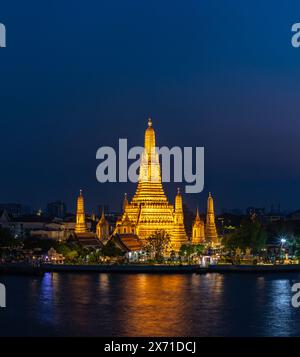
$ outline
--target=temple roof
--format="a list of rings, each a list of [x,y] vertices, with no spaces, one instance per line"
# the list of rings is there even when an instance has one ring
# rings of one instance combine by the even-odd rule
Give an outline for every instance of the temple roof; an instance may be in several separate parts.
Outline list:
[[[128,251],[126,252],[134,251],[138,251],[142,250],[143,246],[143,245],[140,239],[139,239],[137,235],[133,234],[124,234],[120,235],[115,235],[113,238],[116,244],[123,250]]]
[[[77,233],[76,235],[76,239],[80,245],[89,248],[99,248],[103,247],[103,245],[94,233],[88,232],[84,233]]]

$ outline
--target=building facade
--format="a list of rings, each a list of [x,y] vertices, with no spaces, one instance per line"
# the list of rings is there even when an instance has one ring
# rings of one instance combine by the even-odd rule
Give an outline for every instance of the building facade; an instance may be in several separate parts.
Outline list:
[[[51,202],[47,204],[47,206],[46,210],[47,216],[61,218],[65,218],[66,214],[66,205],[64,202],[58,201],[54,201],[56,202]]]

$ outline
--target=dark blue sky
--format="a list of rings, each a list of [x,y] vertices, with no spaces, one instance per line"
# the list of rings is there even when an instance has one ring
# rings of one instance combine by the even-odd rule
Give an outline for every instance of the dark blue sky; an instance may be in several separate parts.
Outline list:
[[[143,144],[143,135],[148,116],[152,117],[159,145],[205,146],[205,190],[202,194],[184,196],[184,201],[193,208],[198,204],[203,209],[206,203],[207,191],[213,191],[217,208],[245,207],[252,205],[269,207],[280,202],[283,208],[291,209],[300,208],[300,50],[291,46],[291,25],[300,21],[300,1],[221,0],[167,1],[156,0],[72,1],[9,1],[0,4],[0,21],[7,27],[7,48],[0,50],[0,147],[1,151],[0,202],[22,202],[37,207],[44,207],[48,201],[63,199],[73,210],[78,190],[83,188],[89,211],[99,204],[110,203],[112,208],[118,208],[125,190],[132,196],[135,184],[98,184],[95,175],[97,164],[95,157],[96,149],[103,145],[116,146],[118,138],[127,137],[130,146]],[[172,185],[164,185],[171,200],[175,190]]]

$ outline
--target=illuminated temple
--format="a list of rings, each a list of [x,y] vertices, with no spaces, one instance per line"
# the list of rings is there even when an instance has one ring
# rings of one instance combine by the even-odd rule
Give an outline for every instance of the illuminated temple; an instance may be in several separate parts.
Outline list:
[[[94,234],[87,226],[85,216],[84,199],[81,189],[77,201],[77,207],[75,231],[76,237],[82,244],[90,246],[98,246],[100,242],[105,245],[110,240],[116,238],[121,245],[125,245],[132,248],[132,245],[141,247],[147,238],[158,231],[164,231],[170,236],[170,245],[168,250],[178,252],[183,244],[209,244],[213,246],[218,246],[220,242],[217,232],[215,221],[214,203],[211,193],[209,193],[207,204],[207,210],[205,223],[200,217],[198,209],[192,227],[191,237],[189,239],[185,231],[183,208],[182,196],[179,189],[175,198],[175,204],[169,203],[162,186],[161,167],[160,169],[159,155],[156,150],[156,143],[155,132],[153,128],[151,119],[149,119],[147,128],[145,132],[144,148],[141,159],[138,184],[135,193],[130,203],[126,193],[123,202],[123,206],[122,213],[117,220],[113,230],[111,231],[103,211],[100,219],[96,225]]]
[[[135,194],[130,202],[125,194],[123,206],[123,212],[116,225],[115,233],[121,236],[131,234],[137,235],[142,241],[157,231],[163,230],[169,234],[171,242],[170,250],[178,251],[182,244],[188,243],[188,240],[184,225],[183,209],[182,204],[182,197],[179,188],[175,200],[175,205],[169,203],[163,189],[162,183],[160,166],[158,154],[155,149],[156,144],[155,135],[151,119],[149,119],[147,128],[145,132],[144,151],[141,158],[138,186]]]

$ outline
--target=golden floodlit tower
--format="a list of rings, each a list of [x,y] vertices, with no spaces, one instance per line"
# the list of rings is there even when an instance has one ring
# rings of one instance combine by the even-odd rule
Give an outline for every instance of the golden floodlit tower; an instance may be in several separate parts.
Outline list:
[[[197,209],[196,216],[193,224],[192,231],[192,244],[200,244],[205,242],[205,234],[204,223],[201,219],[199,214],[198,207]]]
[[[185,231],[182,207],[182,198],[179,191],[176,197],[175,210],[173,205],[169,203],[163,189],[160,169],[159,156],[155,149],[156,143],[155,132],[152,125],[152,120],[149,119],[147,128],[145,132],[144,149],[141,159],[138,186],[135,194],[130,203],[125,195],[123,206],[123,213],[116,225],[115,233],[122,234],[128,233],[135,234],[143,241],[157,231],[165,230],[169,235],[171,240],[171,249],[178,251],[182,245],[188,242],[187,236]]]
[[[86,233],[87,231],[87,227],[85,222],[85,218],[84,199],[82,194],[82,190],[80,190],[80,193],[77,200],[77,205],[76,220],[75,233],[77,234]]]
[[[210,192],[208,197],[207,204],[207,211],[205,229],[205,238],[207,242],[210,242],[214,244],[218,243],[218,237],[215,222],[214,206],[213,199],[211,195],[211,193]]]
[[[173,231],[171,237],[171,242],[174,248],[177,252],[180,248],[182,244],[187,243],[187,236],[185,231],[184,222],[184,218],[182,201],[182,197],[180,191],[178,187],[178,192],[175,199],[174,223],[174,226]]]
[[[102,214],[100,219],[96,227],[96,232],[98,239],[102,241],[106,241],[109,237],[109,224],[105,217],[104,212],[104,210],[102,210]]]

